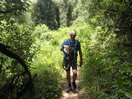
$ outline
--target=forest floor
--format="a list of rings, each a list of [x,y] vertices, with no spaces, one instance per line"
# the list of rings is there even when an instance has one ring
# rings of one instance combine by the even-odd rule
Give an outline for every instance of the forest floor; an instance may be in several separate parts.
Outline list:
[[[79,73],[78,71],[78,76],[76,81],[77,87],[77,89],[80,91],[78,93],[74,93],[70,91],[68,94],[66,91],[65,91],[67,87],[67,84],[65,75],[63,75],[64,81],[62,83],[63,88],[61,98],[59,99],[90,99],[90,98],[83,90],[81,86],[81,79],[79,77]],[[71,72],[71,78],[73,74]]]

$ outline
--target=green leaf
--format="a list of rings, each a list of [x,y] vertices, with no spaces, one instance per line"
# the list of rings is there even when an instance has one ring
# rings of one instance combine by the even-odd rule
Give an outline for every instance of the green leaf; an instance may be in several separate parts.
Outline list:
[[[109,66],[109,67],[104,68],[104,72],[105,71],[109,70],[113,68],[113,66]]]
[[[131,67],[127,67],[129,68],[125,71],[131,73],[132,73],[132,68]]]
[[[132,92],[126,92],[125,95],[131,99],[132,99]]]

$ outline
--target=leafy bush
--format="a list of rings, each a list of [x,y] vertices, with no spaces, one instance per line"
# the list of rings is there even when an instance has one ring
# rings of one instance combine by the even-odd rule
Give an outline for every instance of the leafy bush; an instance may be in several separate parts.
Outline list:
[[[36,92],[36,93],[34,97],[41,98],[45,98],[56,99],[60,96],[62,87],[61,84],[62,78],[62,74],[61,74],[63,71],[61,67],[61,61],[60,63],[61,57],[60,57],[61,55],[58,41],[59,39],[59,32],[47,30],[49,29],[44,26],[46,25],[40,25],[42,26],[38,26],[35,28],[34,35],[38,35],[38,36],[36,36],[37,45],[39,45],[40,46],[36,56],[34,59],[33,64],[32,62],[32,67],[31,72],[32,70],[32,75],[36,75],[35,82],[34,81]],[[37,34],[41,34],[39,35]]]
[[[35,41],[33,34],[32,36],[33,29],[29,26],[23,24],[13,23],[9,23],[5,20],[1,21],[2,25],[0,28],[2,30],[0,36],[0,42],[8,46],[10,46],[9,50],[21,57],[27,65],[29,69],[30,67],[30,65],[34,56],[36,52],[36,49],[37,47],[33,45]],[[13,98],[17,97],[18,93],[20,93],[22,89],[21,90],[21,86],[28,80],[28,77],[25,75],[20,75],[23,71],[24,73],[24,68],[15,60],[8,57],[2,54],[0,54],[0,59],[1,63],[0,72],[1,77],[0,78],[1,81],[0,86],[1,84],[0,90],[4,90],[3,92],[3,94],[4,94],[4,91],[8,91],[8,95],[4,95],[3,97],[8,97]],[[11,86],[14,86],[11,90],[10,89]],[[4,89],[4,87],[9,87],[9,88],[5,89],[7,88]],[[15,90],[18,88],[19,88],[19,90]],[[8,84],[10,84],[10,87],[9,86]],[[0,96],[1,98],[1,95]]]
[[[123,46],[118,46],[119,43],[124,42],[125,38],[119,39],[116,38],[116,34],[111,31],[104,32],[108,29],[107,28],[104,30],[101,29],[101,27],[95,27],[92,32],[87,33],[85,34],[90,36],[89,37],[82,35],[81,39],[82,38],[86,38],[87,40],[86,42],[84,39],[84,41],[86,45],[85,49],[84,49],[86,57],[84,59],[84,65],[80,71],[83,73],[81,73],[85,90],[89,93],[90,93],[91,97],[98,99],[102,98],[105,99],[112,99],[110,98],[114,99],[122,97],[122,98],[127,99],[127,97],[131,97],[130,90],[131,86],[130,82],[131,82],[130,76],[131,78],[131,74],[130,72],[128,73],[129,69],[130,71],[130,67],[128,64],[131,62],[128,60],[124,59],[124,57],[128,57],[126,58],[131,57],[129,56],[131,52],[126,48]],[[126,92],[128,92],[130,93],[126,95]],[[107,33],[107,37],[106,35]]]

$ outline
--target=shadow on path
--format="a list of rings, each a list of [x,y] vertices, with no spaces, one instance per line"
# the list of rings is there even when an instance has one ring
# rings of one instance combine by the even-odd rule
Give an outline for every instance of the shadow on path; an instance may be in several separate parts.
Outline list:
[[[62,94],[60,99],[90,99],[88,95],[82,90],[81,85],[81,81],[79,77],[79,71],[78,73],[78,77],[76,81],[77,87],[79,91],[78,93],[68,92],[70,93],[65,92],[66,88],[67,88],[67,84],[65,74],[64,76],[64,80],[65,80],[62,85],[63,85],[63,89]],[[71,76],[72,78],[72,74],[71,72]]]

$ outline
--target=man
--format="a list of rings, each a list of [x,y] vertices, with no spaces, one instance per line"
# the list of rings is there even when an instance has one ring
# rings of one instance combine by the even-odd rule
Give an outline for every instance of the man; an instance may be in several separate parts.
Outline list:
[[[63,66],[64,65],[66,69],[66,75],[68,86],[67,90],[66,91],[66,92],[70,92],[72,89],[72,85],[73,87],[73,91],[76,92],[77,92],[76,80],[77,78],[77,60],[78,52],[79,50],[80,62],[80,67],[82,64],[82,54],[80,42],[75,39],[76,35],[76,31],[75,30],[71,30],[73,31],[70,31],[69,36],[70,34],[70,39],[68,39],[64,41],[60,50],[63,51],[64,51],[65,48],[71,50],[71,49],[73,50],[68,53],[71,55],[67,55],[65,54],[64,58],[64,62]],[[71,83],[70,71],[70,67],[72,67],[73,77],[73,82]]]

